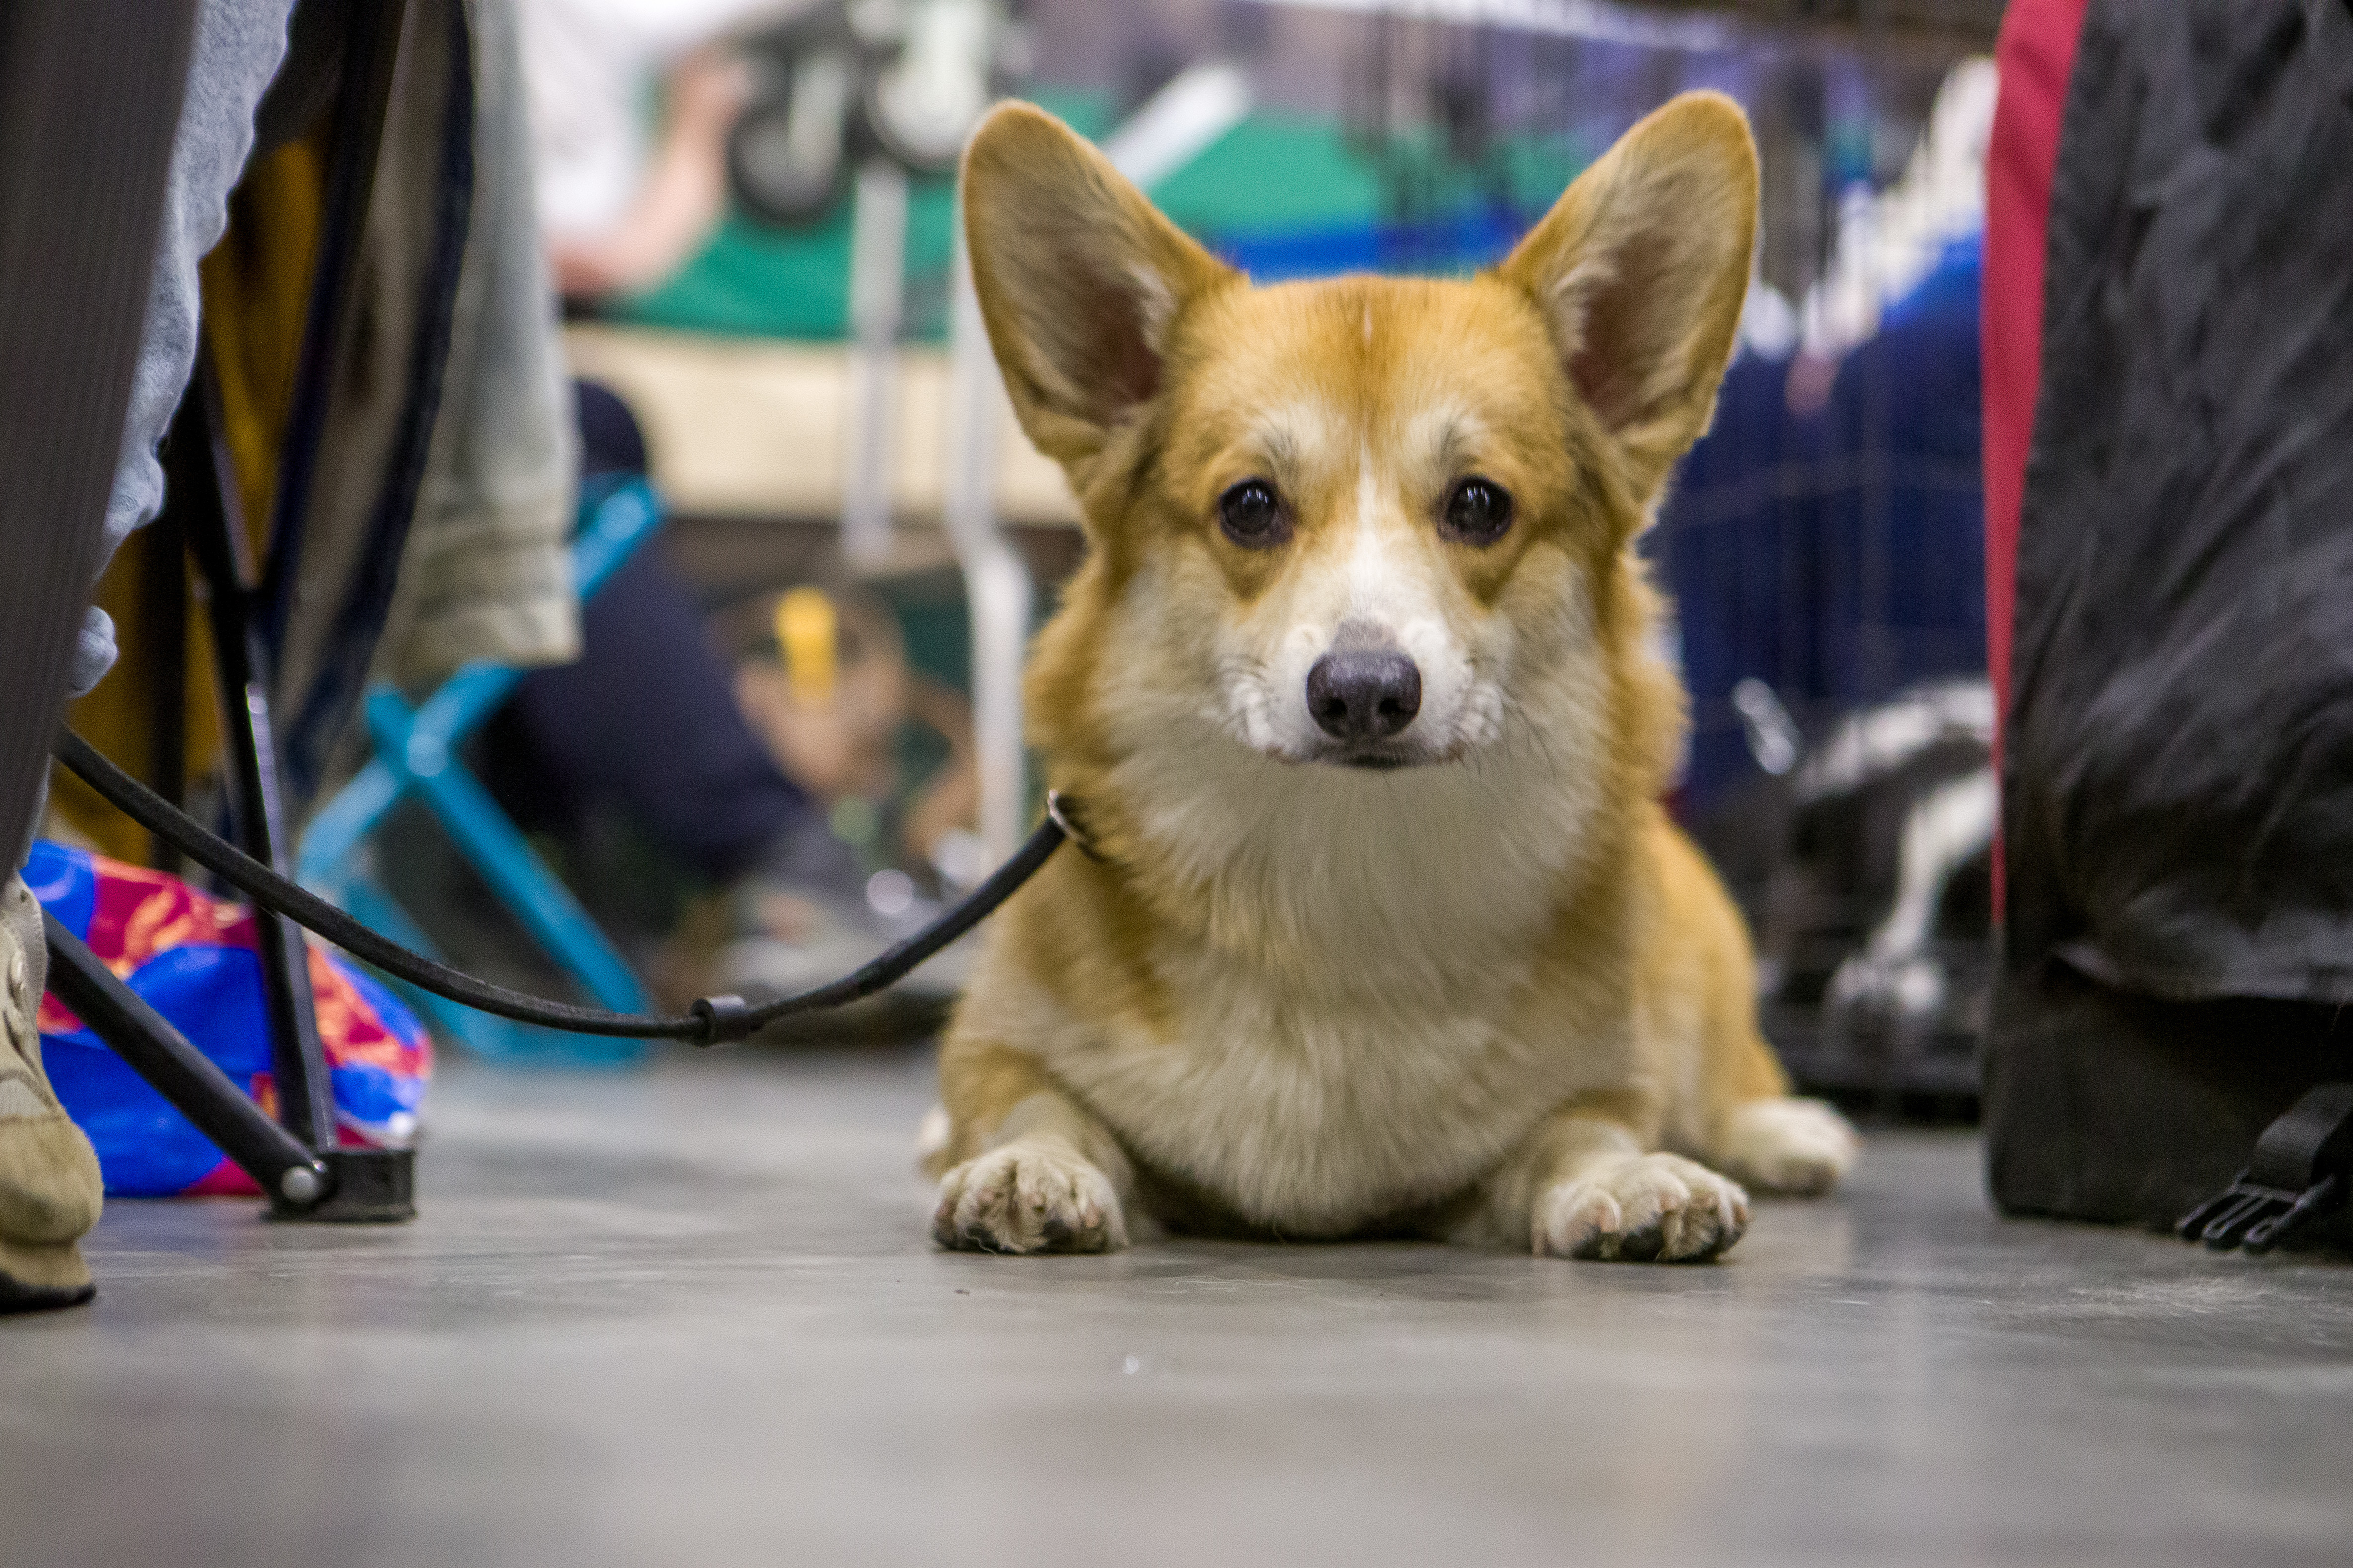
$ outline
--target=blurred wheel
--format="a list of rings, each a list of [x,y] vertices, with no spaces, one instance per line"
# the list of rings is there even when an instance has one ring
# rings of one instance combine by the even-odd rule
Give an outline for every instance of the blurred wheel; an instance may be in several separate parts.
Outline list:
[[[992,67],[1003,22],[992,0],[921,0],[906,7],[903,47],[867,80],[862,106],[869,129],[885,153],[914,174],[938,175],[953,173],[965,140],[992,100]]]
[[[801,226],[820,220],[839,200],[846,184],[845,126],[855,88],[856,67],[847,48],[824,48],[770,64],[761,93],[740,118],[728,141],[730,183],[740,204],[756,216],[774,225]]]

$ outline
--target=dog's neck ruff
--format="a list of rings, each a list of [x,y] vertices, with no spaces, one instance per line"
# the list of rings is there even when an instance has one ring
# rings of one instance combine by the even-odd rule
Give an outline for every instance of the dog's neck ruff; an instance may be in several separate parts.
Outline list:
[[[1133,759],[1114,769],[1111,779],[1141,852],[1124,871],[1148,899],[1174,898],[1195,909],[1202,939],[1237,962],[1311,975],[1347,990],[1446,984],[1445,976],[1488,970],[1534,946],[1548,928],[1568,867],[1587,845],[1590,807],[1580,791],[1527,762],[1452,763],[1387,773],[1275,763],[1214,736]]]

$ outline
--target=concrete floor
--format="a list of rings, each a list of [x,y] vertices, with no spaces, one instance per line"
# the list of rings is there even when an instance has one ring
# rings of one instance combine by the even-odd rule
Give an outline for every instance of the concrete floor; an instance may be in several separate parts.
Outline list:
[[[440,1086],[418,1225],[388,1231],[263,1226],[246,1202],[116,1204],[90,1248],[103,1292],[93,1310],[0,1324],[0,1561],[9,1567],[250,1564],[1450,1564],[2346,1563],[2353,1549],[2353,1269],[2211,1256],[2159,1237],[1996,1221],[1982,1202],[1974,1141],[1952,1133],[1880,1136],[1844,1197],[1766,1207],[1729,1263],[1687,1269],[1569,1263],[1411,1246],[1151,1245],[1113,1258],[1003,1259],[932,1252],[909,1149],[931,1088],[923,1057],[735,1057],[665,1063],[648,1077],[522,1077],[453,1070]]]

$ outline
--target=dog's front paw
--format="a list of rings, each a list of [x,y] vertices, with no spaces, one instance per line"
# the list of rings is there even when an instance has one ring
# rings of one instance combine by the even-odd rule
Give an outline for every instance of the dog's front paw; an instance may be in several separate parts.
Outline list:
[[[1861,1150],[1861,1138],[1842,1115],[1821,1100],[1772,1097],[1740,1105],[1727,1117],[1715,1163],[1736,1178],[1770,1193],[1810,1195],[1828,1192],[1851,1170]]]
[[[1057,1142],[1021,1139],[957,1165],[943,1178],[933,1226],[934,1238],[943,1247],[1024,1254],[1052,1251],[1097,1252],[1124,1248],[1127,1239],[1120,1202],[1109,1180],[1099,1169]]]
[[[1718,1257],[1740,1238],[1750,1218],[1746,1195],[1737,1184],[1687,1159],[1663,1152],[1630,1157],[1554,1186],[1540,1196],[1533,1218],[1533,1243],[1535,1253],[1567,1258],[1651,1261],[1698,1261]]]

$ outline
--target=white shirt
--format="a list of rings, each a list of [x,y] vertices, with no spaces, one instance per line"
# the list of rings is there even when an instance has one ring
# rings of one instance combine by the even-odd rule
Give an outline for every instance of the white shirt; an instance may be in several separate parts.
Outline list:
[[[540,222],[544,233],[560,237],[590,239],[613,228],[625,216],[645,176],[649,150],[649,100],[655,84],[680,58],[751,25],[781,18],[806,7],[810,0],[518,0],[524,79],[529,100]]]

